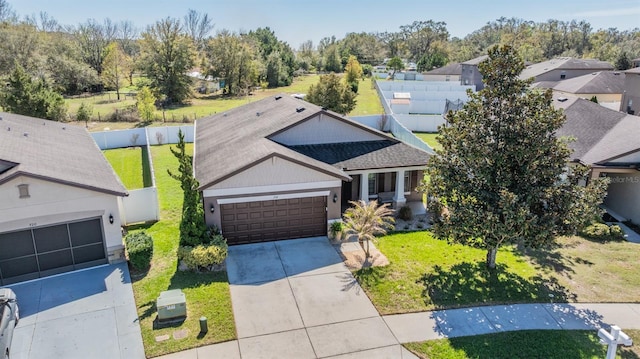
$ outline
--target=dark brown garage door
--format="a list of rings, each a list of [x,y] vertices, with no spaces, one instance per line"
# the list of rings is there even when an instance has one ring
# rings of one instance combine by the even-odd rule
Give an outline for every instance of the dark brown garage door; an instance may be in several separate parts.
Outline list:
[[[55,225],[6,233],[0,233],[0,284],[8,284],[102,264],[107,263],[103,234],[100,218]]]
[[[229,244],[236,244],[319,236],[325,236],[327,231],[326,212],[326,197],[313,197],[227,204],[221,205],[222,231]]]

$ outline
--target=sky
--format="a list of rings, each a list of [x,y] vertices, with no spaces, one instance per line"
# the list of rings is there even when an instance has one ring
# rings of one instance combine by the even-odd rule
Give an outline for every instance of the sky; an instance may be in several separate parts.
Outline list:
[[[142,29],[158,20],[168,17],[182,18],[190,8],[209,15],[215,23],[214,32],[224,29],[236,32],[253,30],[259,27],[270,27],[279,39],[285,41],[296,50],[303,41],[312,40],[315,45],[324,37],[335,35],[338,40],[350,32],[396,32],[400,26],[420,20],[444,21],[451,36],[460,38],[501,17],[512,17],[539,22],[554,19],[568,21],[573,19],[588,21],[594,29],[615,27],[621,30],[629,30],[640,27],[640,0],[527,0],[456,0],[452,1],[412,0],[397,1],[391,0],[321,0],[317,1],[297,0],[99,0],[7,0],[20,17],[45,11],[63,25],[76,25],[91,18],[100,21],[108,17],[114,21],[129,20]]]

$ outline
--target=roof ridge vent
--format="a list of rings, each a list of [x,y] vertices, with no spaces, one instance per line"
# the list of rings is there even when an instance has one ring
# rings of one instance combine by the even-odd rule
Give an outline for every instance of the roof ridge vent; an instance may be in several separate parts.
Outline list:
[[[296,110],[297,113],[300,113],[304,111],[306,109],[303,107],[297,107]]]
[[[24,132],[23,135],[24,137],[28,137],[29,133],[28,135],[28,132]]]
[[[279,95],[275,97],[275,99],[276,101],[281,99],[283,97]]]
[[[260,117],[261,113],[260,112],[256,112],[256,116],[259,117]]]
[[[564,97],[559,97],[557,100],[560,102],[564,102],[568,100],[568,98]]]

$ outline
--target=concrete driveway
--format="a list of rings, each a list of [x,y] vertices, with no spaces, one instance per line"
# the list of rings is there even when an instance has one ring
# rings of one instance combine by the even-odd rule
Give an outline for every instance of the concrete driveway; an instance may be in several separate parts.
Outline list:
[[[115,265],[108,265],[9,286],[17,293],[21,319],[14,335],[11,353],[11,359],[30,359],[51,358],[80,359],[145,358],[140,329],[128,269],[126,263]]]
[[[226,354],[246,359],[258,358],[416,358],[401,346],[343,262],[326,237],[319,237],[230,247],[227,262],[227,267],[233,308],[238,336],[237,349],[230,347],[235,354]]]

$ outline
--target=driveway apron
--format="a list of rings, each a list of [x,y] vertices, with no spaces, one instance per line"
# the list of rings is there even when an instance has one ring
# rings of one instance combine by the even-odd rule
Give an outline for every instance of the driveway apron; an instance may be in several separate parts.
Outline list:
[[[365,358],[388,357],[388,353],[397,352],[397,357],[415,357],[403,350],[370,301],[326,237],[310,238],[235,246],[230,247],[227,262],[227,269],[241,357],[245,359],[254,358],[315,358],[334,357]]]

